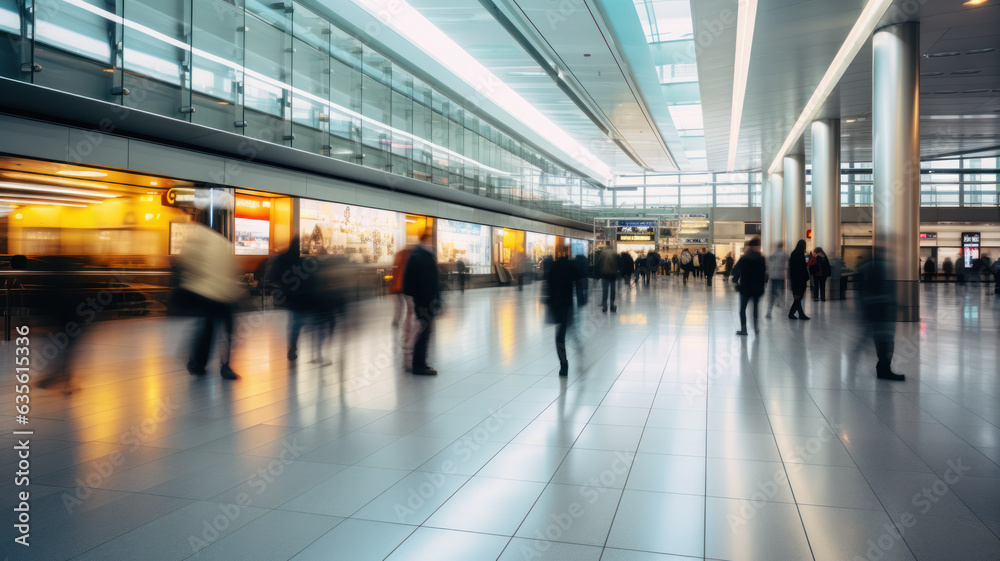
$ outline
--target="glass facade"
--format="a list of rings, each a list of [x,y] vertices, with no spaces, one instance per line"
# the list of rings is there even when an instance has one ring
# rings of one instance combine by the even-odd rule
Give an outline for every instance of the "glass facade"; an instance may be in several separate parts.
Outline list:
[[[251,0],[47,0],[0,0],[0,75],[346,161],[566,217],[587,220],[583,207],[600,200],[603,189],[567,170],[532,147],[508,135],[299,2],[263,3]]]

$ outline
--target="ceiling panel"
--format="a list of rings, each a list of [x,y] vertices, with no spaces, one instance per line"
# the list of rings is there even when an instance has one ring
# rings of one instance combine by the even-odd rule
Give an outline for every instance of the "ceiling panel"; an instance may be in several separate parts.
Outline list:
[[[737,169],[768,167],[865,5],[864,0],[827,1],[759,0],[737,156]],[[963,6],[962,0],[927,0],[916,13],[905,12],[912,3],[896,2],[887,15],[921,21],[921,52],[925,54],[949,51],[962,52],[958,57],[921,58],[921,73],[942,72],[939,76],[921,77],[921,153],[924,158],[1000,145],[1000,112],[1000,52],[966,55],[972,49],[1000,47],[1000,6],[995,2],[976,7]],[[696,37],[700,37],[698,55],[710,169],[723,170],[727,163],[735,49],[736,17],[723,17],[733,3],[723,0],[692,0]],[[833,95],[820,111],[819,118],[861,119],[842,125],[844,161],[871,161],[871,46],[869,40],[846,72]],[[974,74],[952,74],[961,70],[979,70]],[[808,137],[798,141],[808,151]]]

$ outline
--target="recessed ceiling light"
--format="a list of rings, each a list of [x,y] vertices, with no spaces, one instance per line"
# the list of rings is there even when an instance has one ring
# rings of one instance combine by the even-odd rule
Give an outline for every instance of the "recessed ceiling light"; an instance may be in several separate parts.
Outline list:
[[[961,93],[970,94],[975,94],[988,93],[991,91],[988,89],[969,89],[971,90],[966,90]]]
[[[958,52],[940,52],[938,53],[934,53],[923,55],[927,58],[934,58],[947,57],[958,56],[962,53]]]
[[[152,186],[157,186],[158,184],[159,183],[155,181],[151,181],[150,184]]]
[[[966,55],[983,54],[988,53],[996,51],[996,47],[989,47],[987,48],[983,48],[966,51]]]
[[[965,69],[963,70],[957,70],[952,72],[952,75],[968,75],[980,73],[982,69]]]
[[[973,6],[980,5],[986,2],[988,0],[968,0],[962,4],[968,6]]]
[[[922,77],[927,77],[940,76],[944,74],[944,72],[939,72],[935,71],[933,72],[924,72],[920,73],[921,78]]]
[[[848,119],[844,122],[848,123],[852,123],[856,122],[856,119]]]
[[[61,170],[56,172],[57,174],[62,175],[76,177],[106,177],[108,174],[105,172],[96,171],[76,170]]]

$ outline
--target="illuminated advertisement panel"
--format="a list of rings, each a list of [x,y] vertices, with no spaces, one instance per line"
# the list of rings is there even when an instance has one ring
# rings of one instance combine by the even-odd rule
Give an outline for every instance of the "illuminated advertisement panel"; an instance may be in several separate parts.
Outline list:
[[[462,260],[472,274],[488,274],[490,270],[491,257],[490,253],[491,235],[490,227],[470,223],[439,219],[437,223],[437,243],[438,259],[440,263],[456,263]]]
[[[366,264],[391,265],[395,254],[406,245],[406,228],[405,215],[395,212],[330,202],[302,199],[300,203],[300,229],[303,254],[317,255],[323,247],[327,254],[345,256],[355,263]]]

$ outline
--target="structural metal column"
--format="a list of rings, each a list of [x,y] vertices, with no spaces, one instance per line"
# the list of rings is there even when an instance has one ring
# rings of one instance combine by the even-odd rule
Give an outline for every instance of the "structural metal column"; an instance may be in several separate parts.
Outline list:
[[[885,261],[887,279],[895,284],[898,321],[919,321],[919,213],[920,209],[919,186],[920,169],[919,108],[919,23],[906,22],[885,27],[876,31],[873,38],[873,204],[874,257]]]
[[[832,272],[827,282],[827,291],[831,299],[840,299],[839,285],[842,257],[840,227],[841,223],[840,176],[840,119],[815,120],[811,125],[812,141],[812,216],[815,246],[823,249],[830,260]]]
[[[806,238],[805,183],[805,172],[804,155],[789,155],[784,157],[783,167],[784,173],[784,179],[783,190],[786,251],[790,252],[798,241]]]
[[[782,194],[783,174],[775,173],[766,178],[762,186],[762,191],[766,205],[762,210],[762,232],[763,236],[762,251],[769,256],[775,249],[778,243],[783,241],[784,236],[783,225],[783,203]]]

